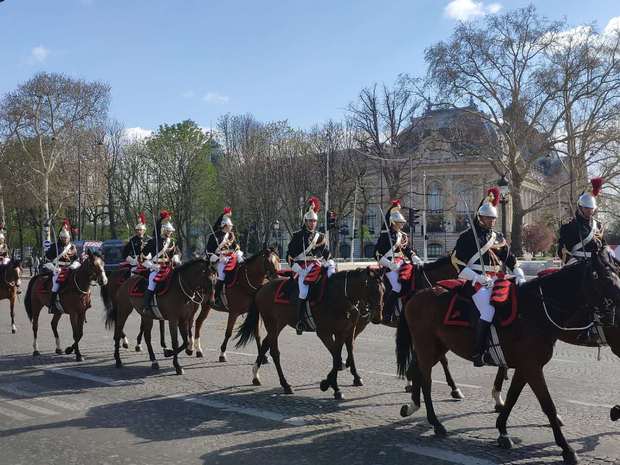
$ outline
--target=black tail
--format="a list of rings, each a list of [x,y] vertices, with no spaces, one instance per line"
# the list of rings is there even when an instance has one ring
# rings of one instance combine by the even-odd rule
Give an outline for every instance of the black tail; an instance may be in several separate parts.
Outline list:
[[[255,302],[256,301],[252,301],[249,311],[243,323],[235,335],[235,339],[239,339],[235,346],[236,348],[240,348],[246,346],[249,342],[255,338],[255,332],[260,320],[258,308]]]
[[[109,293],[106,289],[105,293],[108,294],[106,297],[103,296],[104,290],[107,286],[103,286],[101,291],[105,306],[105,328],[109,330],[113,330],[116,321],[117,315],[117,305],[113,303],[109,297]],[[106,299],[108,300],[109,304],[106,304]]]
[[[397,371],[398,377],[405,377],[408,368],[413,356],[413,350],[410,332],[404,313],[400,317],[396,335],[396,351]]]
[[[24,305],[29,319],[31,322],[33,318],[32,305],[31,299],[32,297],[32,289],[38,277],[38,274],[30,279],[25,296],[24,301]]]
[[[100,293],[102,300],[104,304],[104,308],[107,316],[107,314],[112,310],[109,310],[112,305],[112,302],[110,296],[109,283],[100,287]]]

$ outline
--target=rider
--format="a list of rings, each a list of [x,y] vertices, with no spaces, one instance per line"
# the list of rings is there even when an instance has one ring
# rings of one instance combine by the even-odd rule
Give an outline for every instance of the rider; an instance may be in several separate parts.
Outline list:
[[[496,207],[499,200],[500,192],[496,186],[488,190],[487,196],[481,203],[478,209],[474,225],[462,233],[458,239],[452,257],[452,262],[460,271],[459,278],[469,281],[476,291],[472,299],[481,316],[476,326],[473,361],[476,367],[484,366],[483,355],[495,312],[495,308],[490,302],[495,275],[505,267],[511,269],[518,285],[525,283],[525,276],[509,246],[503,236],[493,230],[497,217],[497,211]]]
[[[150,237],[145,235],[146,227],[145,217],[143,212],[141,212],[138,218],[138,222],[135,227],[135,235],[128,241],[123,250],[123,254],[126,258],[126,262],[131,265],[131,271],[133,272],[139,264],[143,261],[144,257],[142,253],[144,248]]]
[[[52,278],[52,286],[49,307],[49,314],[62,314],[63,310],[57,305],[58,301],[58,293],[60,285],[57,281],[62,270],[67,269],[76,270],[81,266],[76,248],[71,242],[71,227],[68,219],[65,219],[62,227],[58,235],[58,239],[55,247],[50,247],[46,253],[46,258],[50,261],[43,266],[53,273]]]
[[[577,209],[574,216],[569,222],[562,225],[559,232],[558,255],[561,259],[564,265],[575,263],[577,261],[591,256],[591,252],[598,247],[602,247],[607,245],[603,236],[604,229],[600,221],[596,220],[593,216],[597,209],[596,197],[602,188],[603,178],[593,178],[591,181],[591,188],[579,196],[577,204]]]
[[[407,221],[400,212],[401,208],[400,200],[393,200],[392,204],[385,214],[385,226],[389,226],[389,230],[383,229],[376,243],[374,254],[380,266],[386,271],[386,275],[391,285],[391,290],[390,294],[386,299],[384,307],[384,323],[391,323],[397,303],[400,296],[402,286],[400,280],[399,272],[401,268],[405,263],[410,262],[416,265],[423,264],[422,260],[414,253],[410,246],[408,235],[401,230]]]
[[[150,271],[149,278],[148,287],[144,295],[144,315],[152,318],[163,319],[159,309],[152,306],[153,298],[157,284],[155,278],[162,267],[173,266],[180,264],[180,252],[176,246],[174,240],[171,236],[175,230],[171,222],[171,215],[169,211],[164,210],[160,212],[160,217],[157,221],[154,230],[154,235],[147,243],[142,252],[145,258],[143,265]]]
[[[238,265],[243,262],[243,253],[240,249],[233,231],[233,224],[231,219],[232,211],[231,207],[226,207],[215,223],[212,234],[209,236],[207,244],[207,254],[210,255],[210,261],[217,264],[217,281],[215,291],[215,299],[216,305],[223,307],[227,307],[226,299],[223,291],[225,279],[225,266],[230,260],[233,254],[236,255]]]
[[[298,335],[301,335],[306,328],[304,315],[310,286],[304,282],[307,275],[317,266],[321,266],[327,269],[327,276],[330,277],[335,271],[335,262],[331,259],[326,236],[316,230],[318,219],[318,213],[320,209],[320,200],[312,195],[308,201],[309,208],[304,216],[304,224],[301,229],[294,233],[288,245],[287,256],[294,272],[298,275],[297,280],[299,292],[296,329]]]

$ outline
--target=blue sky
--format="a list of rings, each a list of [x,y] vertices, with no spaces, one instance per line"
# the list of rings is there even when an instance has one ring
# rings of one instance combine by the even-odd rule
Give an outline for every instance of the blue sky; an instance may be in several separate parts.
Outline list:
[[[422,74],[424,70],[423,54],[426,47],[449,36],[458,18],[470,18],[501,9],[508,10],[527,5],[529,1],[511,0],[364,0],[264,1],[158,0],[6,0],[0,4],[0,96],[40,70],[62,72],[81,79],[106,81],[112,88],[111,115],[129,127],[155,128],[162,123],[174,123],[190,117],[204,127],[214,126],[220,114],[252,112],[260,120],[288,119],[292,126],[307,128],[331,118],[342,118],[346,106],[364,86],[377,82],[392,82],[398,73]],[[613,17],[620,17],[620,2],[616,0],[540,0],[535,2],[540,13],[555,19],[565,16],[571,25],[595,22],[602,30]]]

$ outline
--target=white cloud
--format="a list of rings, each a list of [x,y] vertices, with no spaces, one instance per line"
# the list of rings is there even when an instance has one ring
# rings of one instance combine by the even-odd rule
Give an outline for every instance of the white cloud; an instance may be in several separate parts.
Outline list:
[[[40,44],[39,46],[34,47],[31,51],[30,57],[30,61],[34,64],[35,63],[42,63],[46,60],[50,53],[50,50]]]
[[[502,9],[502,5],[498,3],[485,4],[484,1],[466,0],[452,0],[444,9],[444,15],[455,20],[465,21],[488,14],[493,14],[498,12]]]
[[[620,16],[618,16],[610,19],[607,25],[604,30],[604,34],[620,33]]]
[[[222,104],[228,103],[230,99],[228,96],[223,95],[216,92],[208,92],[203,98],[203,100],[209,103]]]
[[[145,139],[149,137],[153,134],[152,130],[139,127],[134,127],[132,128],[126,128],[124,131],[124,137],[127,142],[132,142]]]

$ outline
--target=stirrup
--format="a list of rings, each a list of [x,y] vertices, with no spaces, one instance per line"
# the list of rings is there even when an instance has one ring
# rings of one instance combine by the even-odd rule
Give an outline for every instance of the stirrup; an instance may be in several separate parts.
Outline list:
[[[296,327],[296,331],[297,335],[302,335],[305,329],[306,329],[303,321],[301,320],[297,322]]]

